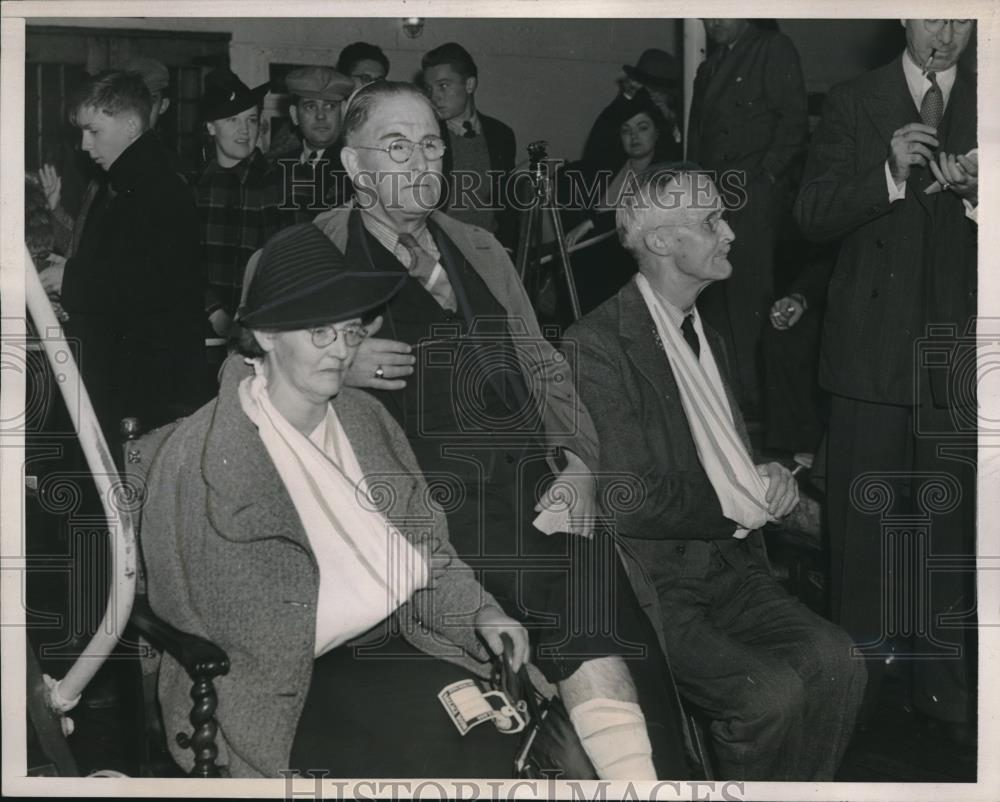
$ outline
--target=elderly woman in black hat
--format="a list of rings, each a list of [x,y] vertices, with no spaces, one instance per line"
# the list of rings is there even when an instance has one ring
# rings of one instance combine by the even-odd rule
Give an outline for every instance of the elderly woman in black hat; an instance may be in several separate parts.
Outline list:
[[[198,108],[211,144],[206,166],[197,183],[196,195],[201,231],[201,256],[208,283],[205,310],[214,332],[220,336],[227,336],[240,298],[244,271],[250,256],[283,227],[295,221],[292,214],[283,211],[281,178],[277,168],[264,157],[258,146],[261,130],[261,103],[268,90],[267,82],[251,89],[228,68],[211,71],[205,78],[205,91]]]
[[[565,240],[568,248],[587,237],[594,237],[614,230],[619,196],[630,193],[630,183],[651,164],[657,162],[675,162],[681,159],[681,148],[673,136],[672,126],[646,88],[638,87],[632,97],[613,104],[614,112],[608,123],[617,126],[617,147],[606,163],[618,166],[614,169],[576,171],[575,177],[591,183],[569,197],[595,199],[587,209],[574,205],[571,212],[582,212],[582,218],[566,232]],[[583,313],[588,312],[609,298],[623,286],[636,271],[634,260],[621,246],[615,237],[576,254],[572,261]]]
[[[474,674],[487,675],[489,651],[502,651],[501,635],[511,637],[516,667],[528,659],[527,633],[503,612],[453,552],[442,511],[429,502],[428,490],[403,433],[382,405],[366,393],[343,387],[344,374],[366,334],[365,323],[406,282],[405,272],[355,271],[319,229],[304,223],[285,230],[268,242],[254,268],[240,312],[239,350],[223,367],[219,397],[175,427],[157,450],[149,474],[142,529],[150,602],[156,613],[180,629],[212,639],[230,654],[231,672],[218,680],[220,760],[232,777],[278,777],[282,769],[323,770],[340,777],[509,776],[514,743],[489,723],[462,737],[436,696],[445,686]],[[186,676],[177,663],[164,655],[158,690],[169,733],[185,731],[190,704]],[[190,767],[191,756],[170,742],[179,763]]]

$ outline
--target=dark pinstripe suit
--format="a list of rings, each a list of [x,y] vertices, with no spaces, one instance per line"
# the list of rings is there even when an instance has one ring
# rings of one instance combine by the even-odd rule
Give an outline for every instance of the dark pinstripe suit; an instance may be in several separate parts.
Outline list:
[[[828,478],[833,614],[859,643],[872,642],[871,652],[884,655],[892,640],[907,636],[899,615],[889,616],[885,593],[902,607],[923,617],[931,631],[914,644],[931,657],[916,664],[917,703],[933,714],[951,721],[964,721],[967,707],[965,666],[968,646],[961,630],[939,626],[932,619],[943,611],[961,612],[974,602],[969,574],[882,569],[885,526],[894,516],[910,512],[926,518],[927,539],[922,544],[933,554],[954,558],[974,553],[975,439],[956,430],[945,390],[946,365],[963,351],[954,336],[942,338],[944,367],[914,367],[929,324],[953,324],[961,336],[976,309],[976,227],[953,192],[928,195],[923,191],[932,178],[925,168],[913,168],[906,185],[906,199],[889,203],[884,166],[893,131],[921,118],[908,88],[901,58],[830,91],[822,123],[816,133],[795,213],[805,235],[813,240],[844,238],[830,284],[819,379],[832,392]],[[941,151],[963,154],[976,145],[975,80],[959,71],[938,131]],[[880,481],[887,490],[884,507],[864,497],[865,482]],[[924,490],[937,481],[957,503],[936,503]],[[916,579],[930,582],[929,600],[918,604]],[[966,647],[959,655],[949,654],[951,646]],[[941,449],[947,444],[954,455],[947,459]]]

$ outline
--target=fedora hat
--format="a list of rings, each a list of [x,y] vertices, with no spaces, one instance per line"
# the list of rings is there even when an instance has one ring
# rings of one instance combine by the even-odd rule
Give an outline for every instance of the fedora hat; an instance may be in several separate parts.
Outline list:
[[[259,104],[270,87],[268,82],[251,89],[228,68],[220,68],[208,73],[205,78],[205,90],[200,102],[200,108],[202,119],[207,122],[232,116]]]
[[[359,269],[344,256],[330,240],[312,222],[291,226],[274,235],[248,262],[244,283],[244,297],[237,314],[237,321],[245,328],[290,331],[325,325],[355,318],[386,303],[407,282],[407,271],[378,271]]]
[[[675,87],[680,77],[680,72],[677,60],[668,52],[658,49],[647,49],[641,55],[635,66],[623,65],[623,69],[628,77],[643,85],[666,89]]]

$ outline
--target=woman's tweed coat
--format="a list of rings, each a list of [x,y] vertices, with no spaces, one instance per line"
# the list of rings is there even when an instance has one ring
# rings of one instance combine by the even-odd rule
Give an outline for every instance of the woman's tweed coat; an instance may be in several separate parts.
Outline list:
[[[220,762],[235,777],[275,777],[287,766],[293,738],[312,675],[319,572],[305,532],[291,500],[254,427],[240,406],[236,387],[249,370],[240,357],[231,357],[224,367],[219,397],[179,424],[146,459],[151,459],[141,533],[150,604],[157,614],[181,630],[206,637],[228,651],[231,673],[217,680]],[[364,392],[345,388],[332,402],[369,481],[369,497],[418,549],[430,556],[431,580],[398,614],[403,636],[417,648],[461,665],[479,675],[487,675],[486,651],[476,639],[472,621],[483,604],[494,604],[450,546],[444,515],[428,501],[428,491],[405,437],[383,407]],[[193,765],[191,753],[176,746],[175,734],[189,731],[190,681],[178,662],[164,654],[158,688],[173,757],[187,769]]]

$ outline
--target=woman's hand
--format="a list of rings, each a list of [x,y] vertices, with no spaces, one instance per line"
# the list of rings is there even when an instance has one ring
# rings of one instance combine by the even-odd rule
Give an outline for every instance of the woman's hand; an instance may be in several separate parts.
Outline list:
[[[490,606],[482,608],[477,615],[475,624],[478,631],[494,654],[501,656],[504,652],[502,635],[507,635],[513,643],[512,668],[515,672],[530,660],[530,644],[528,634],[522,625],[508,616],[495,606]]]
[[[399,390],[405,388],[406,384],[405,378],[413,373],[416,359],[409,344],[399,341],[370,337],[382,327],[384,320],[383,316],[379,316],[367,327],[369,336],[361,343],[353,361],[346,374],[346,385],[354,387],[363,387],[382,390]]]
[[[47,294],[51,296],[58,296],[61,294],[66,258],[56,254],[49,255],[47,266],[39,272],[39,278],[42,285]]]
[[[38,175],[46,200],[47,205],[50,210],[54,210],[60,205],[61,197],[61,178],[58,174],[54,166],[50,164],[44,164],[38,171]]]
[[[579,224],[566,233],[564,240],[567,249],[572,247],[594,228],[594,222],[588,219]]]

